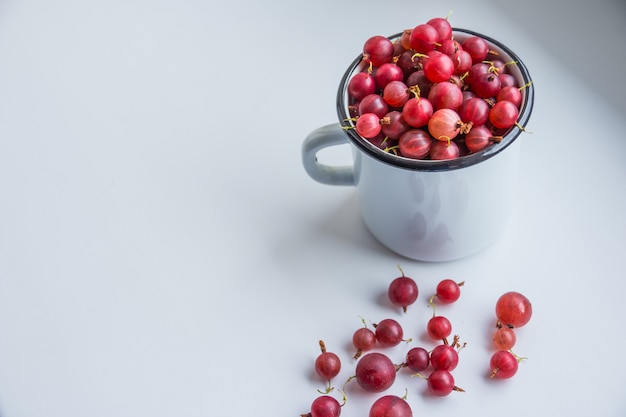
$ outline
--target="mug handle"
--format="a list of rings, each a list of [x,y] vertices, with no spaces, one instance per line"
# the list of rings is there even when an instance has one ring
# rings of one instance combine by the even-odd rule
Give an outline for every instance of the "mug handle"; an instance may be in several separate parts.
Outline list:
[[[317,153],[321,150],[328,147],[344,144],[348,142],[348,137],[339,124],[335,123],[321,127],[311,132],[304,141],[302,148],[302,161],[306,172],[311,178],[320,183],[330,185],[355,185],[354,166],[331,166],[317,162]]]

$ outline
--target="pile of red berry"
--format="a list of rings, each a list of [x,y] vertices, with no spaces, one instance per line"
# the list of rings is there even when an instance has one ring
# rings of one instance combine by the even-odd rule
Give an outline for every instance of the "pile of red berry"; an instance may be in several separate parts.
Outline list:
[[[500,141],[507,132],[515,128],[523,129],[518,120],[525,90],[530,84],[521,85],[508,69],[518,63],[502,56],[483,36],[467,35],[462,39],[456,36],[447,18],[434,18],[425,23],[404,31],[396,37],[373,36],[364,43],[362,61],[359,72],[354,73],[348,81],[347,90],[350,117],[345,128],[353,129],[363,138],[387,152],[410,159],[447,160],[478,152]]]
[[[454,391],[465,392],[455,384],[453,373],[459,362],[459,350],[465,347],[458,335],[452,336],[452,324],[445,316],[436,314],[437,305],[454,303],[460,298],[463,282],[458,283],[451,279],[444,279],[438,283],[435,293],[427,301],[433,312],[425,327],[425,333],[433,342],[435,346],[429,350],[422,346],[416,346],[408,349],[402,363],[394,363],[385,350],[403,342],[410,343],[413,339],[405,339],[402,326],[395,319],[387,318],[373,325],[371,330],[363,320],[364,325],[353,332],[352,344],[356,352],[351,358],[356,361],[354,374],[345,381],[341,390],[343,403],[330,393],[335,389],[330,381],[340,374],[342,362],[337,354],[327,350],[325,342],[319,341],[321,352],[317,357],[314,364],[315,371],[327,384],[325,390],[318,390],[319,394],[312,403],[309,411],[300,417],[339,417],[342,407],[347,403],[346,386],[354,380],[363,391],[375,394],[383,393],[393,385],[399,372],[406,369],[414,376],[426,380],[428,392],[436,396],[446,396]],[[493,341],[497,350],[491,358],[488,377],[501,379],[509,378],[516,373],[520,358],[512,353],[511,349],[515,343],[513,328],[522,326],[529,321],[532,313],[531,305],[527,298],[516,292],[508,292],[499,298],[496,304],[497,323]],[[402,275],[392,280],[387,289],[387,297],[391,304],[401,308],[403,312],[418,299],[419,291],[417,283],[400,269]],[[388,394],[377,397],[370,407],[369,417],[412,417],[412,411],[406,397]],[[508,333],[513,334],[512,341]]]

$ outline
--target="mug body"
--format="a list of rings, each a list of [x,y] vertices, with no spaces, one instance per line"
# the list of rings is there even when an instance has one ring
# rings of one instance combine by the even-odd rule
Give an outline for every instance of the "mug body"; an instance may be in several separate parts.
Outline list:
[[[445,171],[420,171],[401,168],[384,163],[353,146],[355,177],[361,215],[368,229],[381,243],[396,253],[415,260],[437,262],[459,259],[479,252],[495,242],[505,229],[513,203],[515,186],[517,178],[520,145],[519,141],[512,144],[495,158],[461,169]]]

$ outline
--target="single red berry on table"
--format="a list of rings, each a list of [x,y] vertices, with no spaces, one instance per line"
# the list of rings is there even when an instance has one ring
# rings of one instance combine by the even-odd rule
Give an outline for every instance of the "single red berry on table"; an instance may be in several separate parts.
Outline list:
[[[446,304],[452,303],[456,301],[460,298],[461,291],[460,287],[464,285],[464,282],[457,283],[457,282],[451,279],[444,279],[437,284],[436,291],[436,296],[439,302]]]
[[[490,360],[490,369],[489,378],[506,379],[513,377],[517,373],[518,365],[521,360],[521,358],[516,357],[512,352],[505,350],[499,350],[493,354]]]
[[[377,342],[383,347],[392,347],[398,345],[403,339],[403,328],[396,320],[388,318],[381,321],[375,325],[375,333]]]
[[[379,398],[372,404],[369,414],[369,417],[412,417],[412,411],[410,406],[406,400],[400,397],[393,395],[386,395]]]
[[[434,369],[441,369],[445,370],[450,371],[454,370],[457,366],[459,361],[458,353],[454,346],[445,344],[442,344],[435,347],[430,354],[430,362]]]
[[[353,358],[357,359],[361,356],[362,352],[368,351],[374,348],[376,341],[376,337],[374,331],[366,327],[363,327],[358,329],[354,332],[352,341],[354,346],[357,350]]]
[[[310,412],[306,414],[301,414],[301,417],[339,417],[341,412],[341,404],[335,398],[328,395],[324,395],[319,397],[318,397],[313,401],[311,405]]]
[[[396,376],[396,367],[388,356],[382,353],[376,352],[370,352],[361,357],[357,363],[355,377],[359,385],[365,390],[369,392],[382,392],[388,389],[394,383]]]
[[[496,315],[499,325],[515,328],[522,327],[530,321],[532,314],[532,305],[528,298],[519,292],[512,291],[504,294],[496,301]]]
[[[430,364],[430,354],[425,348],[421,347],[413,347],[407,352],[404,365],[410,369],[416,372],[420,372],[427,369]]]
[[[434,316],[427,322],[427,333],[431,339],[436,340],[441,340],[445,341],[452,333],[452,326],[450,321],[446,317],[442,316]]]
[[[516,342],[516,336],[515,331],[511,328],[505,326],[499,328],[495,331],[492,339],[494,347],[499,350],[509,350],[513,348]]]
[[[324,379],[328,381],[327,393],[331,391],[330,380],[339,374],[341,367],[341,361],[337,354],[327,351],[325,344],[321,339],[319,345],[322,352],[315,360],[315,369],[317,374]]]
[[[429,391],[433,394],[437,396],[445,396],[449,395],[453,391],[465,392],[460,388],[455,385],[455,380],[451,372],[442,369],[438,369],[433,371],[428,377],[427,379]]]
[[[413,304],[417,299],[419,292],[416,282],[410,277],[405,276],[403,270],[399,267],[401,274],[403,275],[392,280],[388,288],[388,297],[391,303],[402,308],[405,313],[408,306]]]

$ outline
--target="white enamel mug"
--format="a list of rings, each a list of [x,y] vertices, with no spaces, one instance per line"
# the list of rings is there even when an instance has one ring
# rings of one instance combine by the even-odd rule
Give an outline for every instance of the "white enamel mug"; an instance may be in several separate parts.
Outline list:
[[[356,186],[362,219],[375,238],[394,252],[411,259],[434,262],[455,260],[475,254],[493,244],[502,234],[510,216],[516,184],[521,141],[517,140],[523,130],[515,127],[499,142],[479,152],[451,160],[438,161],[409,159],[386,152],[361,137],[354,131],[348,108],[347,84],[353,74],[362,70],[363,64],[362,54],[355,59],[342,78],[337,94],[337,107],[339,122],[318,128],[307,136],[302,147],[302,160],[305,170],[312,179],[322,184]],[[516,54],[496,40],[464,29],[454,29],[454,35],[457,40],[476,35],[483,37],[505,62],[517,61],[508,68],[520,86],[530,83],[531,79],[526,67]],[[353,166],[329,166],[318,161],[316,153],[325,148],[346,144],[352,147]],[[531,115],[534,98],[534,88],[532,82],[523,92],[518,122],[519,127],[525,127]]]

